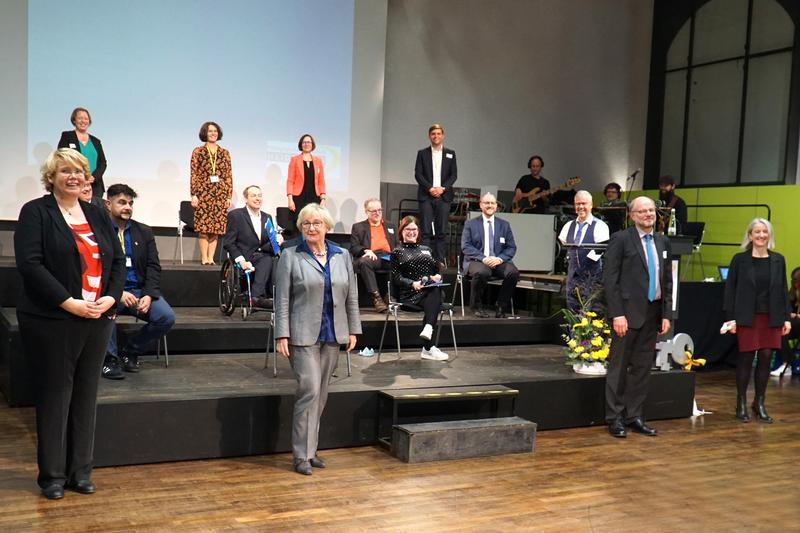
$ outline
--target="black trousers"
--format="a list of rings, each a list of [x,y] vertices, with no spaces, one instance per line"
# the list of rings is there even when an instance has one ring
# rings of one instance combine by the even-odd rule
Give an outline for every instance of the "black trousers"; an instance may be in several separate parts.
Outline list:
[[[366,288],[369,293],[373,293],[377,291],[382,293],[378,287],[375,271],[380,270],[388,270],[392,267],[390,262],[379,258],[375,260],[371,260],[368,256],[362,256],[354,261],[354,268],[363,281]]]
[[[40,487],[90,479],[93,463],[93,453],[97,392],[103,360],[114,322],[105,316],[95,320],[79,318],[51,319],[18,312],[19,327],[27,357],[34,363],[37,395],[36,405],[38,481]]]
[[[271,288],[268,284],[270,280],[273,264],[274,256],[256,251],[249,260],[253,265],[256,271],[251,274],[251,297],[272,297],[272,292]]]
[[[490,278],[494,276],[502,279],[502,283],[497,300],[497,305],[504,308],[508,306],[519,278],[519,272],[516,266],[510,261],[502,263],[494,268],[489,267],[480,261],[473,261],[469,263],[466,274],[471,278],[470,301],[470,307],[475,308],[480,302],[485,288]]]
[[[422,243],[432,249],[434,258],[437,262],[445,262],[446,252],[446,227],[450,210],[450,202],[439,198],[428,197],[420,202],[421,227]]]
[[[648,304],[644,325],[638,329],[629,328],[625,336],[620,338],[612,329],[612,341],[606,379],[605,395],[606,401],[606,420],[610,422],[617,418],[623,418],[627,423],[643,415],[643,405],[648,392],[650,373],[655,357],[655,345],[661,322],[661,300]]]
[[[781,347],[780,354],[782,363],[791,363],[794,359],[793,351],[789,346],[788,341],[792,339],[800,339],[800,318],[790,318],[791,328],[790,333],[781,337]]]

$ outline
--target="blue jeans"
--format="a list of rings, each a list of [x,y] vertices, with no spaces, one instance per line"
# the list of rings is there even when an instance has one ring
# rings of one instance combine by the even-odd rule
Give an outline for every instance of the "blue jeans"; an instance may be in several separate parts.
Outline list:
[[[128,354],[137,356],[143,354],[153,342],[165,335],[175,323],[175,314],[165,298],[153,299],[147,313],[141,313],[135,308],[128,308],[119,301],[116,314],[134,316],[146,323],[136,334],[130,337],[123,351]],[[118,357],[117,337],[117,329],[115,323],[108,345],[107,354]],[[129,291],[138,298],[142,296],[141,290],[136,289]]]

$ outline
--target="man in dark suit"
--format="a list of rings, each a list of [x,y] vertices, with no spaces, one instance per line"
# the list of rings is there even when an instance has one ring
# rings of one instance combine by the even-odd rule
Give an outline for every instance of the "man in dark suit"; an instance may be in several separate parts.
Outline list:
[[[497,208],[497,202],[493,193],[485,193],[480,200],[481,215],[466,222],[462,235],[463,272],[471,277],[470,306],[474,315],[483,319],[489,316],[482,308],[481,297],[484,289],[491,276],[502,278],[502,284],[497,298],[495,318],[505,318],[505,311],[510,301],[519,277],[519,271],[511,260],[517,251],[512,231],[508,222],[494,216]]]
[[[174,325],[175,313],[160,292],[160,276],[161,268],[153,232],[149,226],[132,220],[133,203],[138,194],[126,184],[114,184],[107,189],[106,205],[112,225],[115,230],[126,257],[126,277],[123,293],[117,305],[117,314],[134,316],[145,322],[136,334],[130,337],[122,350],[118,351],[116,323],[109,341],[105,360],[102,370],[102,376],[111,379],[124,379],[120,364],[126,372],[139,372],[138,356],[145,352],[152,343],[166,334]]]
[[[453,198],[453,186],[457,178],[457,167],[455,151],[442,147],[445,135],[443,126],[434,123],[429,129],[430,147],[418,151],[415,167],[415,178],[418,184],[418,200],[420,204],[422,243],[433,250],[435,260],[440,264],[440,268],[444,266],[446,241],[445,229],[450,211],[450,204]]]
[[[261,211],[262,201],[262,190],[256,185],[250,185],[244,189],[243,194],[245,201],[245,207],[234,209],[228,212],[227,223],[227,228],[223,241],[223,246],[233,260],[246,272],[252,272],[251,297],[255,306],[260,307],[269,307],[272,290],[268,290],[274,259],[277,255],[270,239],[268,228],[272,223],[271,215]],[[275,234],[277,246],[283,242],[281,235]]]
[[[382,313],[388,309],[378,288],[375,272],[377,270],[390,270],[390,264],[389,257],[396,244],[396,234],[394,226],[383,219],[381,202],[376,198],[370,198],[364,202],[367,219],[352,225],[351,232],[350,251],[354,258],[354,267],[372,298],[375,310]]]
[[[607,316],[613,320],[612,342],[606,382],[606,417],[609,433],[615,437],[626,437],[626,425],[636,432],[651,436],[657,435],[657,431],[646,424],[643,415],[643,405],[647,395],[650,371],[654,361],[656,337],[669,331],[672,314],[672,282],[671,249],[668,238],[655,232],[656,210],[653,200],[644,196],[635,198],[630,206],[630,215],[635,225],[612,235],[604,260],[603,280],[607,304]]]

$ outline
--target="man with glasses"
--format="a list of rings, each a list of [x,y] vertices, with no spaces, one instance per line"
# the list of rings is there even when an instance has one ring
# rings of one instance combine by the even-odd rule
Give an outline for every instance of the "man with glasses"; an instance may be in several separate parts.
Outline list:
[[[607,305],[607,315],[612,321],[613,328],[611,349],[606,381],[606,419],[610,436],[621,438],[626,437],[626,427],[644,435],[655,436],[658,432],[646,424],[643,415],[643,406],[648,392],[650,371],[653,364],[657,336],[669,332],[672,315],[672,282],[671,249],[669,239],[654,231],[656,208],[653,199],[643,196],[635,198],[629,207],[634,226],[613,234],[604,257],[603,279]]]
[[[364,204],[367,219],[352,225],[350,251],[354,258],[354,268],[363,281],[366,288],[372,299],[375,310],[380,313],[387,311],[387,306],[378,288],[375,271],[390,269],[390,254],[396,243],[395,227],[383,219],[381,202],[376,198],[369,198]]]
[[[503,279],[495,307],[495,318],[506,318],[505,311],[508,307],[519,277],[519,271],[512,261],[516,251],[514,237],[509,223],[495,216],[497,202],[493,193],[485,193],[480,200],[481,215],[466,222],[462,235],[461,245],[463,256],[463,272],[471,278],[470,299],[470,306],[474,315],[479,318],[486,318],[490,315],[483,310],[482,294],[491,276]]]

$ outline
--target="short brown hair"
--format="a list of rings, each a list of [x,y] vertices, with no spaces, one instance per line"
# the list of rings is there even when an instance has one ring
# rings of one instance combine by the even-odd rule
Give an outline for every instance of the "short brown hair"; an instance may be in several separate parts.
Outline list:
[[[76,116],[79,112],[85,112],[87,115],[89,119],[89,123],[91,126],[92,120],[91,115],[87,109],[82,107],[76,107],[72,112],[70,116],[70,122],[75,126]]]
[[[401,219],[398,229],[398,233],[400,234],[401,241],[404,241],[402,234],[405,228],[409,225],[413,223],[417,225],[420,229],[420,224],[418,220],[415,216],[411,215],[407,215]],[[418,231],[417,238],[417,243],[420,235]]]
[[[54,151],[48,155],[41,167],[41,181],[46,191],[52,193],[53,191],[53,182],[59,163],[64,163],[83,170],[85,179],[90,181],[91,175],[89,168],[89,163],[86,157],[76,150],[69,148],[61,148]]]
[[[307,137],[311,140],[312,146],[312,151],[316,148],[316,144],[314,139],[312,135],[307,133],[302,135],[298,141],[298,150],[302,151],[302,144],[303,140]]]
[[[429,128],[428,131],[429,135],[433,130],[438,129],[442,131],[443,134],[445,132],[444,128],[441,124],[437,123],[433,123]]]
[[[242,194],[245,199],[247,199],[249,189],[253,188],[257,188],[260,192],[261,191],[261,187],[257,185],[253,184],[245,187]]]
[[[207,134],[209,126],[215,126],[218,131],[218,136],[217,141],[221,140],[223,136],[223,132],[221,127],[217,123],[212,121],[208,121],[203,124],[200,129],[199,133],[199,137],[202,142],[208,142]]]

